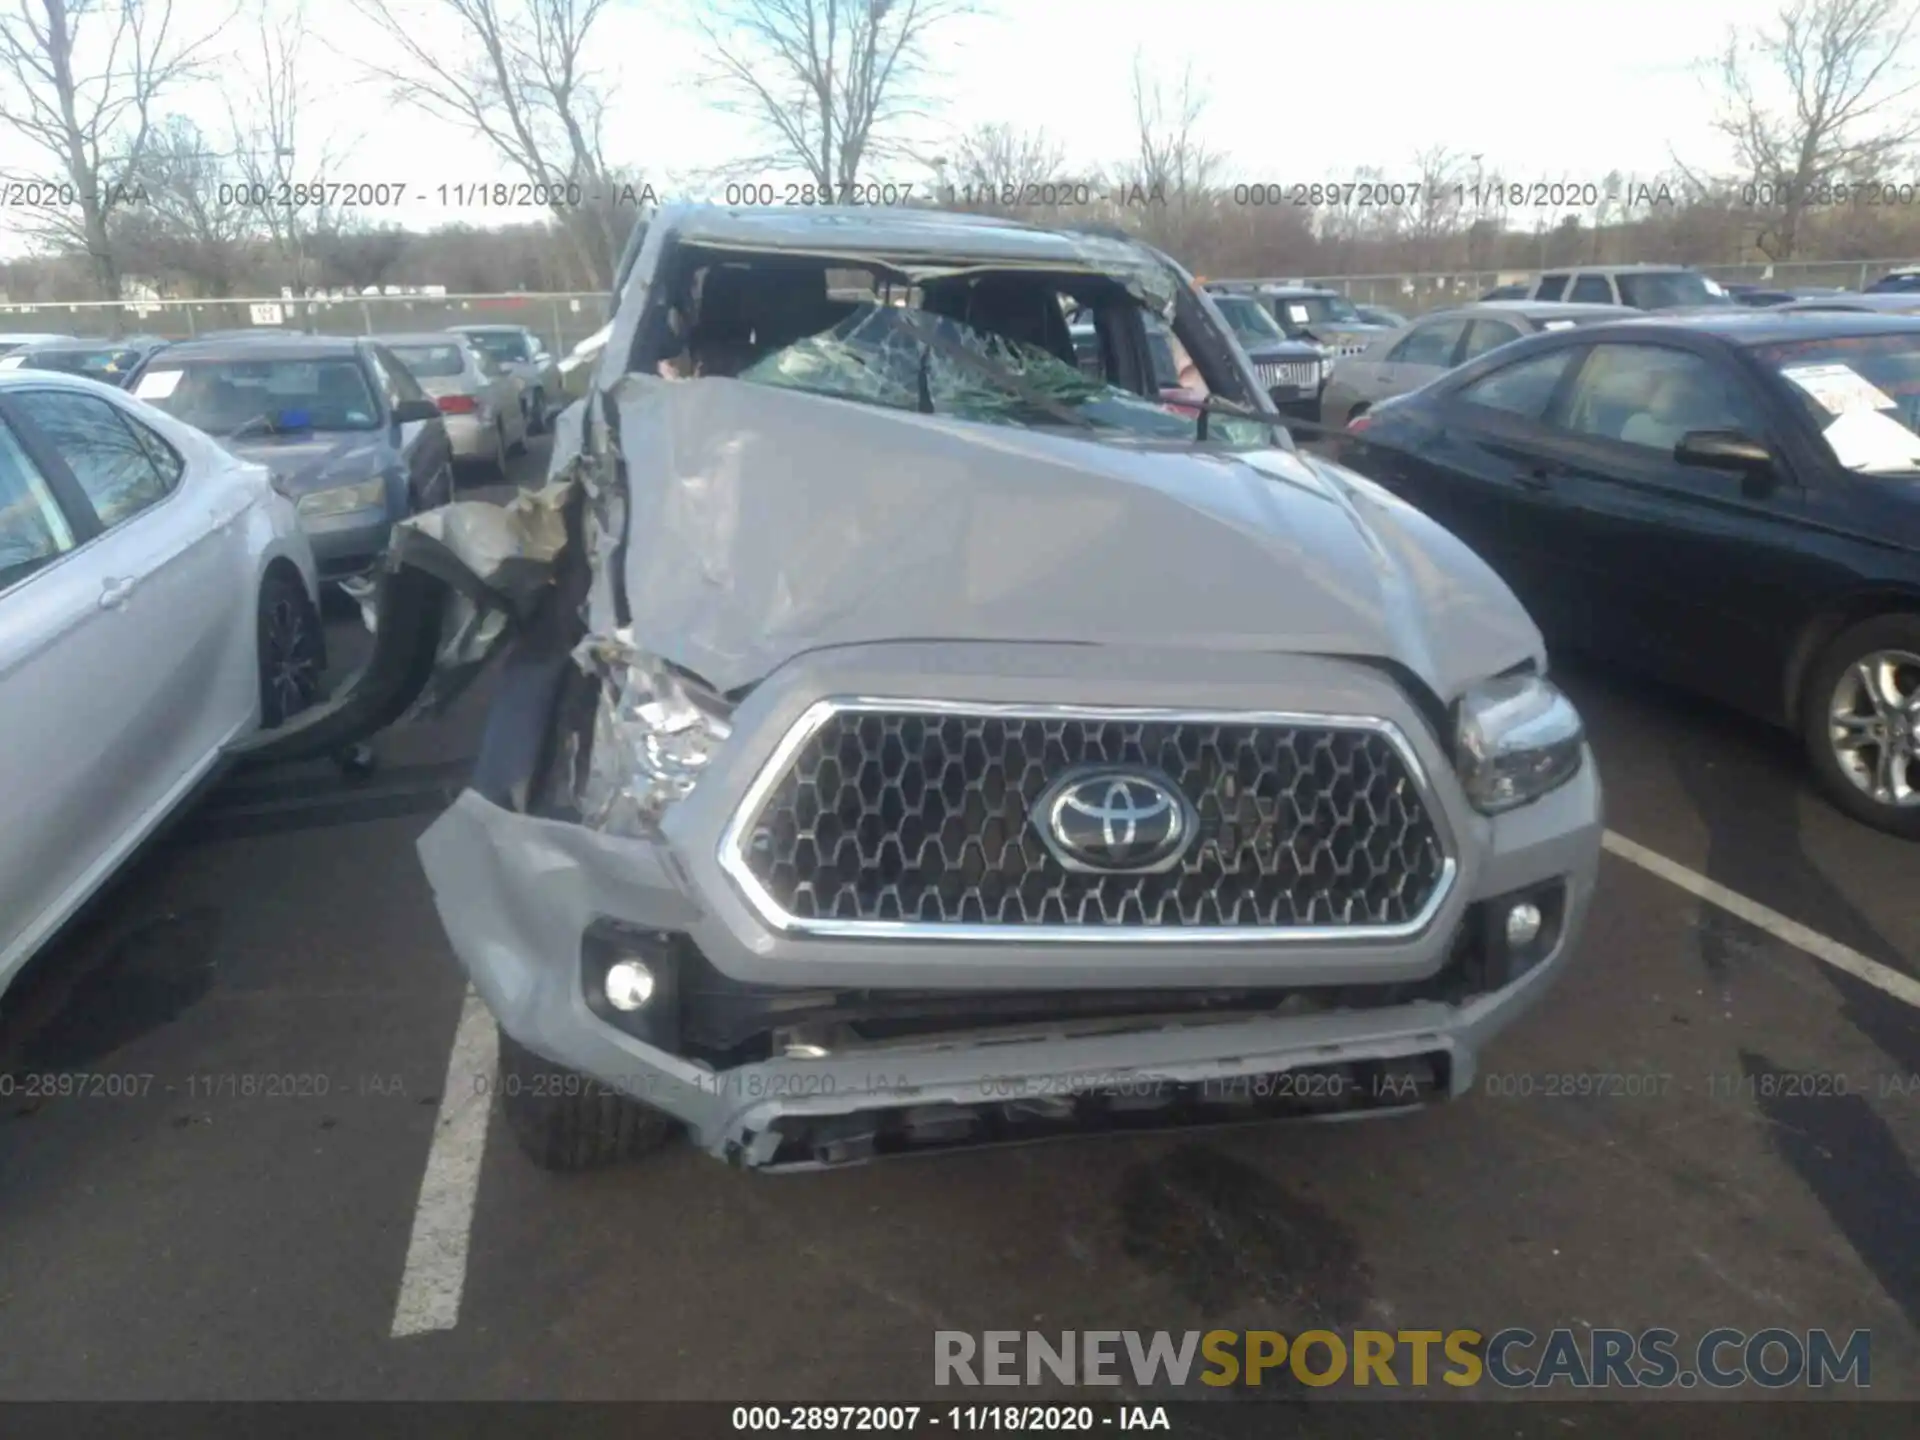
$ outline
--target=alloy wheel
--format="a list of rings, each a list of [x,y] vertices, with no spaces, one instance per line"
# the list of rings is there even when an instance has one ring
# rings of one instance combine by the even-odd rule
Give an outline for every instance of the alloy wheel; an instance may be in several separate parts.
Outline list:
[[[1879,650],[1860,656],[1840,677],[1830,703],[1828,733],[1838,767],[1860,791],[1879,804],[1900,808],[1920,806],[1920,654],[1899,650]]]
[[[280,718],[289,717],[305,709],[318,697],[321,677],[319,648],[315,628],[309,624],[305,604],[288,589],[271,598],[266,618],[266,683]]]

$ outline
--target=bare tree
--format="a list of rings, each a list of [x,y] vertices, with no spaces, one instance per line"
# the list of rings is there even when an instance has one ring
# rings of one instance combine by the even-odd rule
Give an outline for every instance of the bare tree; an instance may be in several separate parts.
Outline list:
[[[392,65],[370,64],[398,100],[452,122],[482,138],[546,207],[577,251],[585,284],[609,284],[619,247],[613,205],[631,184],[607,161],[601,126],[609,93],[585,61],[596,27],[612,0],[411,0],[353,0],[354,6],[384,32],[398,58]],[[424,12],[458,23],[463,43],[449,51],[426,38],[428,28],[414,22]]]
[[[1412,249],[1410,259],[1415,271],[1430,272],[1446,268],[1456,238],[1463,229],[1463,203],[1472,197],[1466,159],[1444,145],[1435,144],[1415,153],[1414,164],[1419,183],[1405,209],[1405,232]]]
[[[1136,220],[1142,233],[1154,243],[1179,250],[1192,249],[1196,235],[1221,213],[1212,188],[1221,171],[1221,158],[1201,137],[1200,126],[1209,98],[1189,64],[1170,88],[1148,73],[1142,58],[1136,53],[1132,79],[1136,154],[1118,167],[1116,196],[1127,218]]]
[[[720,108],[749,119],[767,140],[767,148],[732,168],[798,167],[824,195],[834,199],[857,182],[868,160],[898,158],[908,153],[897,129],[929,109],[925,45],[935,27],[978,8],[969,0],[700,0],[694,18],[707,55],[706,91]]]
[[[51,248],[86,255],[97,299],[119,299],[120,271],[109,228],[115,211],[140,200],[133,178],[148,155],[162,98],[195,75],[204,54],[225,25],[217,20],[196,40],[182,41],[175,32],[172,0],[19,0],[16,12],[0,16],[0,120],[44,156],[48,169],[38,174],[5,173],[3,179],[44,186],[54,203],[38,211],[27,229]]]
[[[1038,203],[1026,198],[1037,190],[1044,197],[1047,186],[1067,180],[1071,195],[1072,183],[1064,173],[1064,149],[1042,130],[1023,132],[999,121],[979,125],[960,136],[954,146],[952,158],[941,166],[950,194],[942,198],[950,204],[956,191],[961,201],[989,209]]]
[[[1732,35],[1711,70],[1722,96],[1715,128],[1729,140],[1762,218],[1758,246],[1772,260],[1790,259],[1800,244],[1807,210],[1832,201],[1824,194],[1837,185],[1879,178],[1880,168],[1903,156],[1920,132],[1911,104],[1918,84],[1906,62],[1906,50],[1920,9],[1910,0],[1796,0],[1776,14],[1773,28]]]
[[[301,61],[311,42],[304,0],[256,0],[253,32],[242,71],[251,83],[237,95],[228,95],[228,122],[234,141],[233,158],[256,222],[265,233],[296,295],[306,291],[315,237],[338,229],[343,219],[328,202],[325,187],[301,185],[334,174],[341,155],[334,136],[315,136],[303,121],[312,106],[308,69]],[[291,200],[317,190],[319,199],[303,206]]]
[[[142,277],[158,281],[184,281],[195,295],[227,297],[250,264],[257,216],[227,154],[216,151],[191,119],[171,115],[157,126],[134,178],[146,195],[145,203],[116,209],[109,230],[117,254],[127,257],[128,266],[137,255]]]
[[[1135,160],[1123,176],[1123,185],[1136,185],[1150,194],[1157,191],[1170,204],[1185,208],[1206,199],[1220,169],[1220,156],[1206,145],[1198,130],[1209,99],[1204,88],[1197,83],[1190,65],[1183,69],[1176,87],[1165,89],[1158,78],[1147,75],[1141,56],[1136,55],[1132,83],[1138,150]]]

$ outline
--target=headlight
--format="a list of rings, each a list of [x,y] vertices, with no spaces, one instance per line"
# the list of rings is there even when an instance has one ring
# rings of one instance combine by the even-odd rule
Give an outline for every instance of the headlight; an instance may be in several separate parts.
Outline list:
[[[1572,703],[1543,677],[1518,674],[1486,681],[1467,691],[1456,707],[1455,757],[1461,781],[1469,800],[1483,813],[1496,814],[1535,800],[1569,780],[1580,768],[1584,735],[1582,723]]]
[[[384,478],[376,478],[350,485],[327,488],[307,493],[297,500],[297,512],[304,519],[323,518],[381,506],[385,504],[386,484]]]
[[[589,758],[578,786],[578,799],[587,824],[619,834],[653,834],[664,811],[691,792],[714,754],[731,733],[729,703],[655,657],[635,649],[622,637],[591,637],[574,652],[576,661],[602,681]]]

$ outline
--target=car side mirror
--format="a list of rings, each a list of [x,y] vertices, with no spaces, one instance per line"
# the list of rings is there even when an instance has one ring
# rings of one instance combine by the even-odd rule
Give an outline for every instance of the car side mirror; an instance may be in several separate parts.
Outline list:
[[[1687,432],[1676,445],[1673,453],[1676,463],[1736,473],[1742,477],[1750,493],[1766,493],[1778,483],[1778,472],[1773,452],[1766,444],[1737,431],[1707,430]]]
[[[429,399],[406,399],[396,403],[393,416],[395,424],[403,424],[416,423],[439,418],[440,411],[436,403]]]

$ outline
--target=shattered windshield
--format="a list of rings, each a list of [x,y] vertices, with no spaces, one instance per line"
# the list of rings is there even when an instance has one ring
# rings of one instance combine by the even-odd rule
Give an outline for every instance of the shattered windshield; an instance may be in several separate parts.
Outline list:
[[[1043,349],[927,312],[868,302],[831,329],[774,352],[739,373],[744,381],[1001,425],[1070,428],[1150,439],[1193,440],[1196,427],[1191,417],[1091,376]],[[1216,416],[1208,428],[1209,442],[1260,447],[1274,443],[1268,422]]]

